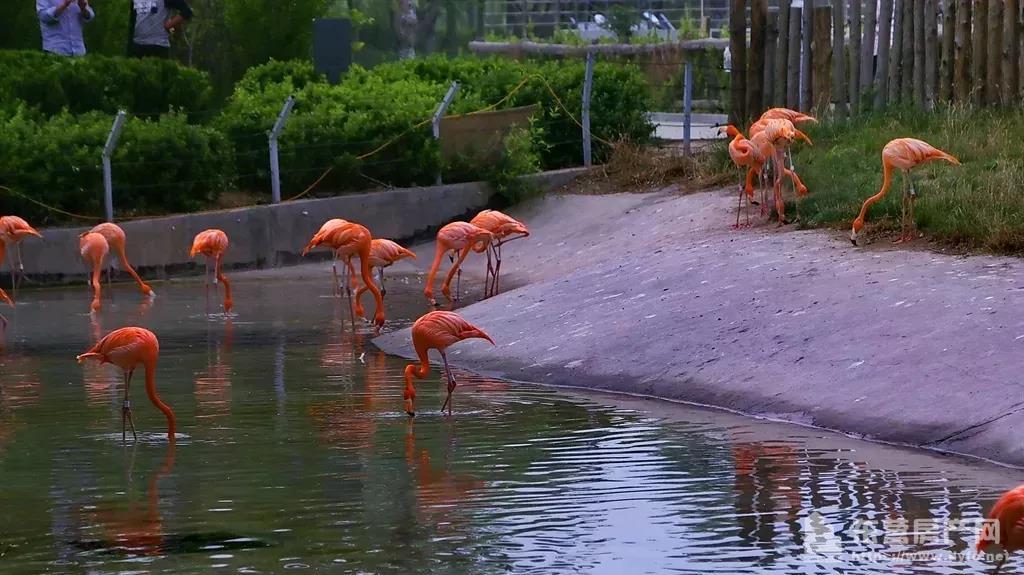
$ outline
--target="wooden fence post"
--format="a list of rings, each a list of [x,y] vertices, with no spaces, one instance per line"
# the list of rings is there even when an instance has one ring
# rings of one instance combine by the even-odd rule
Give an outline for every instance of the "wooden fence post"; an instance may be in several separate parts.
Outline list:
[[[971,92],[970,81],[972,39],[971,30],[971,0],[956,0],[956,26],[954,48],[953,94],[956,102],[962,104],[969,101]]]
[[[1020,54],[1019,0],[1006,0],[1004,19],[1002,73],[1003,88],[1002,93],[1002,101],[1004,105],[1012,105],[1016,103],[1019,86],[1019,68],[1018,61]]]
[[[1003,0],[989,0],[987,29],[986,33],[988,44],[986,70],[987,79],[984,90],[986,105],[998,105],[1001,97],[1001,77],[1003,10]]]
[[[955,14],[955,0],[945,0],[942,13],[943,29],[941,40],[941,49],[938,92],[938,100],[948,104],[952,99],[952,86],[954,51],[954,41],[956,25]]]
[[[984,32],[987,21],[987,10],[988,4],[987,0],[973,0],[972,50],[970,55],[971,65],[971,75],[970,81],[971,102],[976,106],[980,106],[983,101],[983,89],[986,79],[987,47],[987,39]]]
[[[765,52],[765,39],[767,23],[767,0],[751,0],[750,34],[750,51],[748,55],[747,113],[750,117],[759,116],[763,110],[763,95]]]
[[[748,71],[746,53],[746,0],[730,0],[730,38],[731,68],[730,72],[731,90],[730,122],[736,125],[741,125],[745,123],[747,118],[746,106],[746,80]]]
[[[813,95],[812,46],[814,22],[814,0],[804,0],[804,8],[802,13],[801,50],[800,68],[801,74],[800,110],[805,113],[810,111],[813,105]]]
[[[813,14],[814,21],[813,28],[814,34],[812,51],[813,61],[813,109],[816,115],[826,112],[831,100],[830,83],[831,85],[830,71],[832,54],[831,33],[832,7],[827,6],[814,7]]]
[[[776,73],[776,58],[778,38],[779,33],[778,26],[778,7],[768,7],[765,43],[764,72],[762,76],[763,87],[763,103],[765,108],[774,106]]]
[[[902,42],[903,52],[903,67],[901,75],[901,101],[905,104],[913,103],[915,70],[914,51],[914,6],[915,0],[903,0],[903,38]]]
[[[887,100],[890,51],[892,32],[893,8],[893,0],[882,0],[879,11],[878,59],[876,75],[874,80],[875,90],[874,108],[882,108]]]
[[[890,61],[888,95],[888,101],[891,105],[900,101],[902,77],[904,68],[903,63],[903,20],[904,16],[903,3],[910,0],[895,0],[894,5],[894,22],[892,46],[890,54]]]
[[[924,63],[925,69],[925,102],[928,109],[933,109],[937,93],[938,35],[937,24],[937,0],[924,0],[924,23],[925,45]]]
[[[792,109],[799,108],[800,84],[800,40],[802,11],[800,7],[791,7],[789,22],[789,43],[786,69],[787,73],[787,95],[786,106]]]
[[[776,71],[774,102],[776,106],[783,107],[787,105],[787,70],[790,28],[789,24],[791,0],[780,0],[778,10],[778,38],[775,57],[775,73]]]
[[[833,38],[833,71],[832,75],[833,85],[832,89],[835,97],[835,113],[837,118],[841,119],[845,118],[848,112],[847,101],[847,95],[845,79],[846,67],[844,42],[845,38],[845,0],[836,0],[833,6],[832,13],[833,20],[832,24]]]
[[[915,105],[919,106],[924,106],[925,102],[925,24],[924,20],[925,6],[924,7],[925,0],[914,0],[914,4],[913,8],[914,12],[913,41],[914,45],[913,54],[914,62],[913,85],[913,96]]]
[[[864,18],[860,75],[861,103],[861,108],[870,108],[873,102],[873,95],[870,95],[874,73],[875,61],[875,53],[877,30],[877,0],[869,0],[863,9]]]
[[[860,73],[862,30],[861,22],[862,6],[862,0],[850,0],[849,21],[849,36],[850,40],[848,49],[849,57],[849,100],[852,114],[858,114],[861,108],[860,103],[861,88],[860,81]]]

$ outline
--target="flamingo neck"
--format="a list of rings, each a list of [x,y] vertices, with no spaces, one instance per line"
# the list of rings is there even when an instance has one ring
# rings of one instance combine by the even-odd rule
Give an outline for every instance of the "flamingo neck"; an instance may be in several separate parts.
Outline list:
[[[168,426],[168,439],[172,444],[175,442],[176,422],[175,416],[173,410],[165,403],[161,400],[156,391],[155,374],[155,361],[150,361],[145,364],[146,378],[145,385],[147,394],[150,400],[166,417]]]
[[[857,220],[862,222],[866,216],[867,211],[870,207],[872,205],[882,199],[888,191],[891,184],[892,166],[887,162],[883,162],[883,181],[880,191],[866,200],[863,204],[859,214]]]
[[[406,379],[409,380],[413,377],[420,379],[426,378],[430,370],[430,365],[426,346],[425,348],[417,345],[416,350],[419,362],[419,367],[415,364],[408,364],[405,371]]]

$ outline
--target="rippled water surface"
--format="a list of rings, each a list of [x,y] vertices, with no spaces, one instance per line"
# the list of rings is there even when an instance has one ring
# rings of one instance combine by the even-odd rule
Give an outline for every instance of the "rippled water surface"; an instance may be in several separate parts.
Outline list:
[[[832,434],[665,403],[572,393],[460,374],[453,418],[441,417],[442,387],[437,371],[418,385],[419,416],[412,422],[401,411],[402,360],[386,357],[371,345],[365,326],[355,336],[346,328],[338,301],[330,296],[328,279],[298,280],[238,275],[235,316],[208,314],[201,283],[157,284],[158,298],[148,307],[127,287],[115,287],[99,317],[90,319],[85,289],[23,291],[0,357],[0,563],[3,573],[157,573],[318,571],[322,572],[855,573],[977,573],[992,567],[975,558],[898,558],[897,552],[964,552],[974,540],[973,522],[1003,490],[1019,481],[1021,472],[959,459],[859,442]],[[124,446],[120,435],[121,377],[111,366],[77,365],[73,358],[110,329],[133,324],[152,328],[162,340],[157,388],[178,415],[180,439],[170,451],[162,415],[147,402],[141,381],[132,384],[133,409],[141,440]],[[392,330],[425,311],[414,285],[396,276],[388,289]]]

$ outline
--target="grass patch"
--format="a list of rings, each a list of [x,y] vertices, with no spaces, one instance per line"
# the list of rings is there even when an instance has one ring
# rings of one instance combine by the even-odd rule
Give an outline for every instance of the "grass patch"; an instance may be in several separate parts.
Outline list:
[[[594,168],[578,178],[566,192],[593,195],[616,193],[645,193],[672,186],[683,192],[694,192],[717,187],[738,181],[739,173],[728,155],[727,142],[717,141],[697,150],[690,157],[677,150],[637,145],[628,141],[620,141],[613,145],[607,162]]]
[[[1017,111],[952,108],[932,112],[916,109],[902,109],[866,115],[847,122],[824,122],[807,130],[816,144],[812,147],[797,146],[794,159],[797,169],[811,193],[800,203],[801,226],[848,229],[865,199],[877,192],[881,185],[881,150],[889,140],[900,137],[916,137],[955,156],[964,164],[959,168],[943,163],[928,164],[913,171],[914,180],[919,196],[914,209],[918,229],[931,239],[958,248],[1008,254],[1024,254],[1024,156],[1021,152],[1020,138],[1024,135],[1024,116]],[[898,229],[900,216],[901,176],[896,175],[887,197],[868,211],[866,231],[886,232]]]

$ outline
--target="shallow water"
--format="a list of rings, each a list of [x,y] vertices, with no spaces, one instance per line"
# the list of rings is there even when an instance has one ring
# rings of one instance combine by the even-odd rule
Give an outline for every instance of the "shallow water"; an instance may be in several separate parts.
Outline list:
[[[828,433],[659,402],[548,389],[461,374],[451,419],[437,413],[444,397],[437,371],[418,385],[418,416],[412,422],[402,412],[401,379],[404,363],[369,346],[367,328],[352,336],[325,277],[314,281],[238,275],[235,282],[236,313],[228,318],[206,304],[201,283],[156,284],[158,297],[148,306],[127,286],[114,287],[96,319],[88,315],[89,294],[83,289],[22,291],[0,358],[0,558],[3,573],[157,573],[318,571],[322,572],[859,573],[978,573],[992,568],[976,558],[898,558],[897,552],[962,552],[975,541],[974,522],[1002,491],[1020,481],[1021,472],[972,461],[866,443]],[[139,380],[131,388],[139,442],[120,441],[121,375],[109,366],[79,365],[73,360],[102,334],[128,324],[154,329],[162,342],[157,388],[177,413],[180,433],[175,450],[168,450],[163,416],[148,403]],[[389,329],[401,327],[425,310],[414,278],[392,277],[389,282]],[[836,533],[836,539],[811,539],[807,517]],[[914,529],[934,520],[936,535],[897,533]]]

